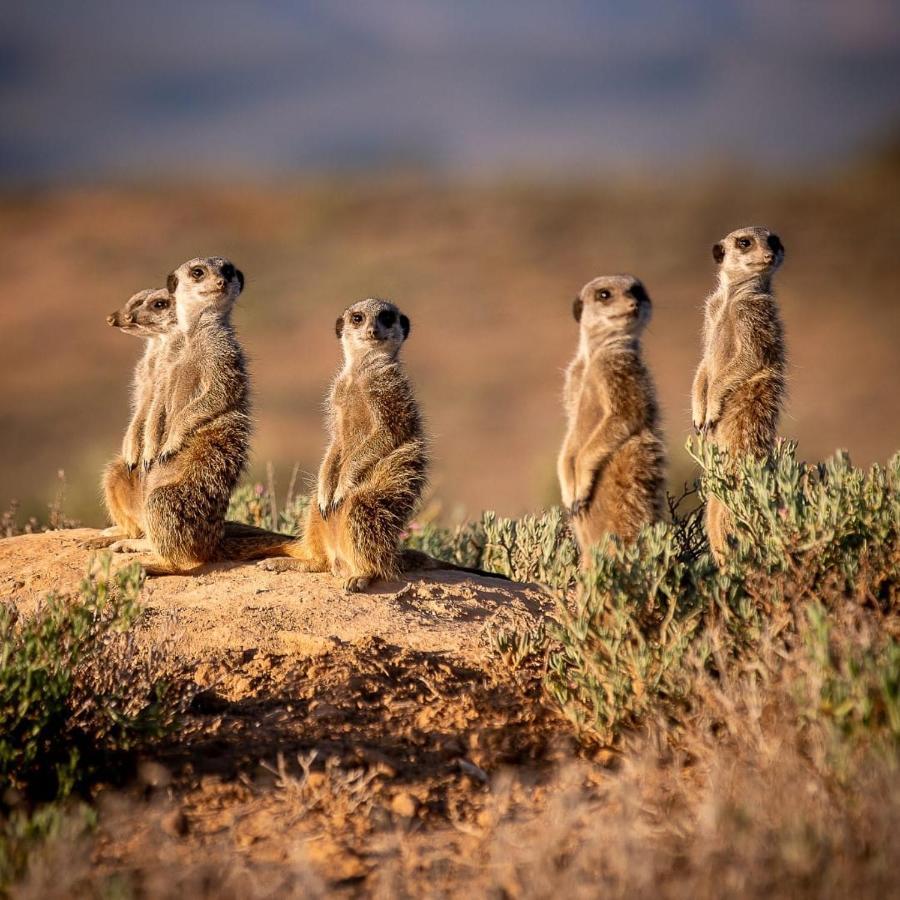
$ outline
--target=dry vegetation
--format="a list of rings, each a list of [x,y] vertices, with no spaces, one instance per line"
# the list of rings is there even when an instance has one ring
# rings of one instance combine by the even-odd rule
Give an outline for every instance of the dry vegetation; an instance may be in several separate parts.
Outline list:
[[[8,624],[0,664],[0,743],[6,824],[0,860],[14,896],[230,897],[343,896],[405,897],[782,896],[896,896],[896,864],[900,850],[900,453],[885,468],[857,469],[841,454],[819,466],[805,466],[785,443],[768,465],[746,460],[735,473],[723,467],[713,447],[690,446],[705,471],[700,490],[720,495],[740,525],[725,568],[712,567],[691,515],[645,531],[635,549],[607,546],[586,571],[577,571],[572,541],[558,512],[513,521],[491,515],[449,531],[430,524],[409,537],[418,545],[543,582],[558,600],[555,615],[535,628],[489,632],[477,658],[403,650],[378,640],[348,643],[309,659],[258,652],[229,652],[186,673],[176,654],[157,655],[151,667],[127,650],[139,578],[128,569],[116,585],[104,572],[84,584],[84,605],[53,605],[17,630]],[[34,764],[69,747],[84,748],[84,734],[97,738],[67,779],[34,781]],[[258,522],[275,516],[291,528],[299,500],[280,513],[265,492],[245,491],[234,510]],[[37,696],[52,682],[55,714],[38,718],[38,729],[10,730],[25,697]],[[75,655],[48,653],[60,631],[84,636]],[[59,786],[56,804],[41,805],[53,783]],[[109,679],[110,664],[136,677]],[[36,745],[27,766],[15,751]],[[23,658],[22,641],[45,648]],[[177,731],[164,727],[180,714]]]

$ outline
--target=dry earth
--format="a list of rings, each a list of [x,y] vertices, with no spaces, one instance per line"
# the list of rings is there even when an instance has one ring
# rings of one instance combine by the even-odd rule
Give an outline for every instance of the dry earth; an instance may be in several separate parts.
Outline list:
[[[266,572],[252,564],[218,566],[204,576],[153,578],[142,590],[146,618],[135,634],[148,651],[173,641],[200,689],[181,732],[154,759],[142,761],[128,785],[100,794],[101,827],[88,848],[60,847],[66,889],[41,879],[58,868],[46,861],[33,872],[24,896],[64,896],[78,891],[79,878],[94,879],[104,873],[131,880],[152,896],[182,890],[208,896],[284,896],[339,889],[355,894],[392,893],[388,881],[417,874],[423,895],[430,893],[430,872],[446,848],[483,829],[494,812],[491,784],[506,768],[515,767],[517,791],[527,791],[531,803],[545,792],[550,771],[572,751],[563,722],[541,702],[540,672],[512,672],[489,651],[486,628],[533,622],[548,611],[550,599],[536,586],[453,573],[431,573],[399,583],[381,584],[368,594],[345,595],[330,576]],[[0,597],[27,614],[51,591],[76,597],[79,583],[95,562],[81,543],[95,531],[82,529],[14,537],[0,541]],[[220,885],[210,894],[201,885]]]

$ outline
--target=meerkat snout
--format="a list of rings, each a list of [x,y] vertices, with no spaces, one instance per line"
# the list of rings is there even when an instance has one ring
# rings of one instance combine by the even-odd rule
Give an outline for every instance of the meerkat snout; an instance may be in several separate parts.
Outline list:
[[[116,327],[117,325],[117,313],[115,312],[110,314],[106,317],[106,321],[109,326]]]

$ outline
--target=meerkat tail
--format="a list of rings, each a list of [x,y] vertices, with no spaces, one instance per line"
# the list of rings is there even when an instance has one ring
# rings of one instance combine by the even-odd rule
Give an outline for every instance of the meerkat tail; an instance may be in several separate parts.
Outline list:
[[[508,576],[474,567],[466,567],[433,557],[421,551],[406,548],[400,552],[400,563],[402,572],[444,570],[464,572],[469,574],[509,581],[513,580]]]
[[[248,561],[281,556],[290,556],[292,547],[298,543],[298,537],[259,529],[242,533],[229,531],[228,526],[217,556],[218,561]]]

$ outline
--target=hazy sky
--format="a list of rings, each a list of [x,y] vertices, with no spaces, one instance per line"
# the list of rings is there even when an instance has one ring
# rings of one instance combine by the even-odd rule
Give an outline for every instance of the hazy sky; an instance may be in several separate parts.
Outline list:
[[[240,174],[414,163],[479,174],[512,168],[557,174],[636,165],[656,167],[749,159],[770,167],[803,167],[836,161],[900,123],[900,0],[765,0],[732,4],[726,0],[533,3],[528,0],[387,0],[383,2],[238,2],[234,0],[118,0],[9,0],[0,7],[0,179],[163,175],[196,172]]]

